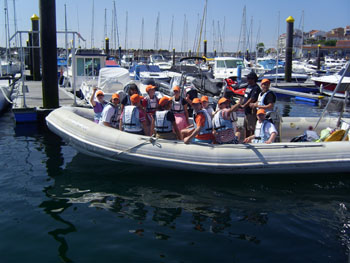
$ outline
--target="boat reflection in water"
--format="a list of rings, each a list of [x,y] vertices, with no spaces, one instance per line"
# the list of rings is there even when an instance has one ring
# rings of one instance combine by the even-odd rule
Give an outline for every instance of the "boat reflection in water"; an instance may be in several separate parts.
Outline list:
[[[349,252],[350,238],[350,215],[347,209],[350,199],[343,200],[350,188],[350,179],[343,175],[331,176],[290,175],[286,176],[238,176],[234,177],[174,171],[166,169],[129,165],[121,163],[112,163],[98,158],[94,159],[78,153],[67,164],[61,151],[64,144],[53,144],[51,139],[46,142],[47,164],[48,175],[52,178],[52,185],[44,190],[49,200],[44,201],[40,206],[54,219],[65,226],[49,232],[60,245],[58,250],[61,258],[67,263],[69,259],[70,249],[77,250],[74,244],[70,245],[68,241],[75,231],[85,236],[84,229],[94,228],[93,233],[103,232],[105,240],[103,251],[108,255],[113,252],[115,256],[125,253],[121,250],[131,250],[137,255],[125,257],[131,259],[143,258],[136,250],[147,242],[160,240],[167,241],[167,245],[154,243],[144,250],[157,251],[156,247],[160,246],[169,259],[221,259],[238,258],[250,260],[257,257],[250,254],[252,248],[260,257],[270,250],[265,262],[284,255],[281,251],[292,243],[298,259],[319,258],[332,254],[336,259],[342,259]],[[171,254],[172,249],[178,249],[184,245],[186,251],[196,253],[201,252],[203,256],[183,256]],[[205,246],[211,246],[215,252],[225,252],[218,257],[215,253],[202,251]],[[311,245],[306,245],[305,237],[318,242]],[[108,247],[108,240],[112,240],[114,249]],[[136,240],[132,237],[144,237]],[[309,256],[301,252],[306,250]]]

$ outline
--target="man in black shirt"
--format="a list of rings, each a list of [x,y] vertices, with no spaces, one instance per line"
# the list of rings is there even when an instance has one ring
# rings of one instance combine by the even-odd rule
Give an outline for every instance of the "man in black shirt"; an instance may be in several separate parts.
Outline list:
[[[260,87],[256,84],[256,83],[258,79],[257,75],[253,72],[251,72],[247,75],[247,79],[248,85],[245,91],[244,98],[242,106],[245,110],[244,126],[245,130],[245,137],[248,137],[254,134],[256,122],[257,121],[256,114],[256,107],[250,107],[251,103],[255,103],[258,99],[259,94],[261,91]]]
[[[276,102],[276,96],[274,92],[269,90],[270,86],[270,80],[268,79],[263,79],[260,84],[262,90],[258,97],[258,98],[257,102],[249,104],[253,108],[265,109],[266,113],[273,111],[274,111],[274,106]]]

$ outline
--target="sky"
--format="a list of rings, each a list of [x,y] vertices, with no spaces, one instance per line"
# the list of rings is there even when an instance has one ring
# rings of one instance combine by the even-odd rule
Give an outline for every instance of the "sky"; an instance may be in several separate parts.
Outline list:
[[[57,31],[63,31],[65,27],[65,5],[67,12],[67,21],[68,31],[78,31],[86,41],[81,41],[80,46],[89,48],[94,47],[100,48],[104,47],[105,29],[106,24],[107,37],[111,39],[113,2],[115,2],[120,46],[135,49],[141,48],[143,39],[143,48],[148,49],[153,49],[158,38],[158,48],[165,49],[174,48],[178,51],[198,49],[198,42],[199,22],[202,18],[206,0],[75,0],[56,0],[56,25]],[[294,28],[300,29],[304,28],[305,32],[315,29],[327,31],[337,27],[344,27],[350,24],[350,0],[259,0],[207,0],[207,9],[206,22],[203,26],[201,39],[207,38],[209,53],[215,49],[219,51],[234,52],[242,49],[243,45],[242,21],[244,7],[246,7],[246,26],[250,41],[252,47],[262,41],[266,47],[276,47],[278,35],[286,32],[286,20],[290,15],[295,19]],[[31,31],[31,22],[30,18],[34,13],[40,17],[39,6],[39,0],[7,0],[11,37],[15,31],[14,6],[15,2],[17,31]],[[1,0],[0,25],[0,46],[5,47],[5,0]],[[58,34],[57,41],[58,48],[65,46],[64,34]],[[187,22],[187,37],[183,37],[184,33],[185,15]],[[159,33],[157,38],[156,32],[158,13],[159,15]],[[143,38],[141,37],[142,29],[142,19],[144,19]],[[109,43],[111,47],[118,46],[117,40],[115,43]],[[23,36],[24,45],[27,36]],[[219,35],[219,30],[221,34],[221,45]],[[173,41],[169,42],[172,34]],[[173,30],[170,29],[173,23]]]

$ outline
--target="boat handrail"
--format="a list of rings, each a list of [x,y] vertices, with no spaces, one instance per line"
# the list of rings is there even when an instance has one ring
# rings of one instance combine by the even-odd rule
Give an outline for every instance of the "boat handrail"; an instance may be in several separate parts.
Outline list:
[[[315,130],[316,129],[328,109],[328,107],[333,99],[335,95],[340,87],[343,79],[347,73],[349,70],[350,72],[350,62],[348,62],[342,75],[338,82],[336,87],[333,92],[330,99],[329,100],[320,117],[318,121],[315,126]]]

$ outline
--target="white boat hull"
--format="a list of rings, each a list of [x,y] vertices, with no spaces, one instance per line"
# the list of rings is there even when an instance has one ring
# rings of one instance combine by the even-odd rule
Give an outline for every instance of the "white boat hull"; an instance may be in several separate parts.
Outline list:
[[[63,107],[53,111],[46,119],[49,129],[61,137],[69,144],[79,151],[89,155],[99,157],[110,160],[128,162],[135,165],[143,165],[217,174],[274,174],[297,173],[325,173],[344,172],[350,170],[350,142],[304,143],[294,143],[286,142],[270,144],[209,145],[197,144],[191,144],[187,145],[179,141],[175,141],[156,139],[145,136],[135,135],[95,124],[92,120],[93,114],[91,109]],[[310,125],[315,124],[318,118],[283,118],[282,137],[290,139],[302,133]],[[338,119],[334,118],[322,121],[318,128],[334,127]]]

